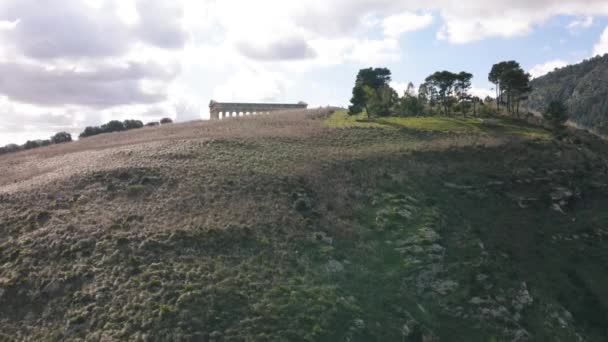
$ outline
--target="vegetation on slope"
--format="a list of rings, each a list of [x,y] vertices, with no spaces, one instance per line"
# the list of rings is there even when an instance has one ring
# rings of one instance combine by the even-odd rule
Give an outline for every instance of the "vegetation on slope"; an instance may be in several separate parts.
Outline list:
[[[49,165],[86,152],[85,168],[75,158],[73,168],[81,171],[48,178],[40,174],[13,178],[15,182],[0,183],[0,339],[17,340],[270,341],[500,341],[505,340],[602,341],[608,338],[607,248],[608,230],[607,146],[589,135],[571,135],[559,140],[544,130],[501,119],[383,118],[368,120],[339,112],[324,120],[297,113],[116,133],[112,139],[73,143],[66,150],[32,154]],[[0,171],[20,168],[32,159],[3,156]]]
[[[604,133],[608,132],[608,55],[595,57],[578,64],[558,69],[544,76],[534,79],[531,83],[533,90],[529,97],[528,104],[530,108],[543,112],[549,103],[556,100],[565,102],[572,120],[577,123],[588,128],[594,128]]]

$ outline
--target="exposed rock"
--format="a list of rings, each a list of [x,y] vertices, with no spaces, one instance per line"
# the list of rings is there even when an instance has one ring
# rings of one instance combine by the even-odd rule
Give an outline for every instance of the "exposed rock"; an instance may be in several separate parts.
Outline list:
[[[451,280],[447,280],[445,281],[441,281],[433,284],[432,287],[433,290],[441,295],[446,295],[451,292],[455,290],[459,285],[458,282]]]
[[[444,186],[451,189],[460,190],[472,190],[475,188],[472,186],[460,185],[448,182],[443,182]]]
[[[343,264],[336,260],[333,259],[329,261],[326,267],[327,271],[330,273],[339,273],[344,271],[344,267]]]
[[[533,299],[529,292],[527,288],[527,283],[523,282],[519,291],[515,298],[513,299],[512,304],[514,308],[518,311],[520,311],[527,307],[533,303]]]

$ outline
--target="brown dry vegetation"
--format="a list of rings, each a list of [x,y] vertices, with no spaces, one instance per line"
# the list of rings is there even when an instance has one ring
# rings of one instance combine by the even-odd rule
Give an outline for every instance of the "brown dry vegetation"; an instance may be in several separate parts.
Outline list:
[[[608,283],[600,271],[605,256],[579,270],[575,264],[590,261],[605,251],[602,233],[608,235],[607,216],[598,209],[608,203],[606,195],[606,145],[589,135],[559,142],[532,138],[509,129],[490,128],[474,132],[426,131],[407,128],[327,128],[323,120],[327,113],[306,111],[206,122],[195,122],[96,136],[66,145],[53,146],[0,157],[0,340],[272,341],[287,340],[327,341],[450,340],[450,336],[473,341],[499,340],[525,336],[567,341],[576,336],[598,341],[607,336],[600,323],[608,314],[608,294],[598,284]],[[564,215],[551,209],[549,194],[560,185],[577,192],[577,201],[563,204]],[[571,234],[588,234],[583,246],[562,245]],[[555,268],[543,262],[557,254],[569,258]],[[537,301],[519,303],[528,288]],[[566,293],[600,304],[580,304]],[[546,278],[538,277],[538,269],[548,269]],[[562,293],[551,287],[563,281]],[[538,233],[547,241],[541,249]],[[473,284],[482,274],[485,284]],[[520,126],[525,133],[535,128]],[[557,330],[563,320],[568,327]],[[413,247],[402,241],[417,241]]]

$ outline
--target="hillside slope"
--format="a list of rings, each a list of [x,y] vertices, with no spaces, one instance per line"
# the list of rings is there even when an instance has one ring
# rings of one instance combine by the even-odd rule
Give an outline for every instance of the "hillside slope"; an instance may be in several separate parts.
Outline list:
[[[308,112],[185,124],[95,137],[80,142],[0,157],[0,330],[0,340],[103,341],[605,341],[608,337],[608,190],[607,185],[608,145],[585,134],[556,141],[550,132],[509,121],[481,121],[477,119],[389,118],[369,122],[337,112],[326,120]]]
[[[534,79],[531,83],[533,90],[529,97],[528,103],[530,108],[540,112],[544,111],[548,104],[554,100],[561,100],[565,102],[571,114],[571,119],[576,123],[584,127],[596,129],[604,133],[608,133],[608,55],[596,57],[578,64],[558,69],[544,76]]]

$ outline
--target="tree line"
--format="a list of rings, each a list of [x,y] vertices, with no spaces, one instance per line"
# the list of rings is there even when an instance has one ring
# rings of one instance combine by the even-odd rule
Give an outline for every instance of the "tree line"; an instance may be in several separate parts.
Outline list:
[[[72,142],[72,137],[70,133],[66,132],[59,132],[54,135],[48,139],[40,140],[28,140],[25,144],[21,145],[14,144],[10,144],[0,147],[0,155],[10,153],[42,147],[57,144],[61,144],[65,143]]]
[[[138,120],[127,120],[123,121],[113,120],[107,123],[100,126],[90,126],[86,127],[84,131],[79,135],[79,138],[85,138],[101,134],[124,131],[146,127],[155,127],[161,125],[173,123],[172,119],[168,118],[164,118],[157,122],[150,122],[144,125],[142,121]]]
[[[369,118],[393,115],[400,116],[442,115],[447,116],[460,114],[465,117],[470,114],[475,116],[479,114],[490,115],[500,114],[501,110],[509,115],[520,118],[521,103],[527,100],[529,94],[532,90],[531,83],[531,75],[523,70],[519,63],[515,61],[505,61],[493,65],[488,75],[488,80],[495,85],[496,98],[487,97],[483,99],[471,94],[473,74],[465,71],[458,72],[438,71],[428,76],[418,89],[410,82],[401,97],[390,85],[392,78],[391,70],[384,68],[369,68],[360,70],[356,78],[352,93],[351,104],[349,108],[349,114],[353,115],[365,112]],[[567,121],[567,113],[562,113],[563,106],[558,100],[548,106],[546,111],[561,112],[556,115],[549,115],[551,123],[559,122],[563,124],[565,115]],[[490,105],[495,102],[496,106],[495,111]]]
[[[113,120],[100,126],[92,126],[86,127],[84,131],[79,136],[79,138],[85,138],[96,135],[107,133],[124,131],[146,127],[153,127],[173,123],[173,120],[169,118],[164,118],[157,122],[150,122],[144,125],[142,121],[138,120],[127,120],[123,121]],[[24,145],[10,144],[0,147],[0,155],[4,154],[11,153],[43,147],[58,144],[68,143],[73,141],[71,133],[66,132],[59,132],[48,139],[42,140],[28,140]]]

